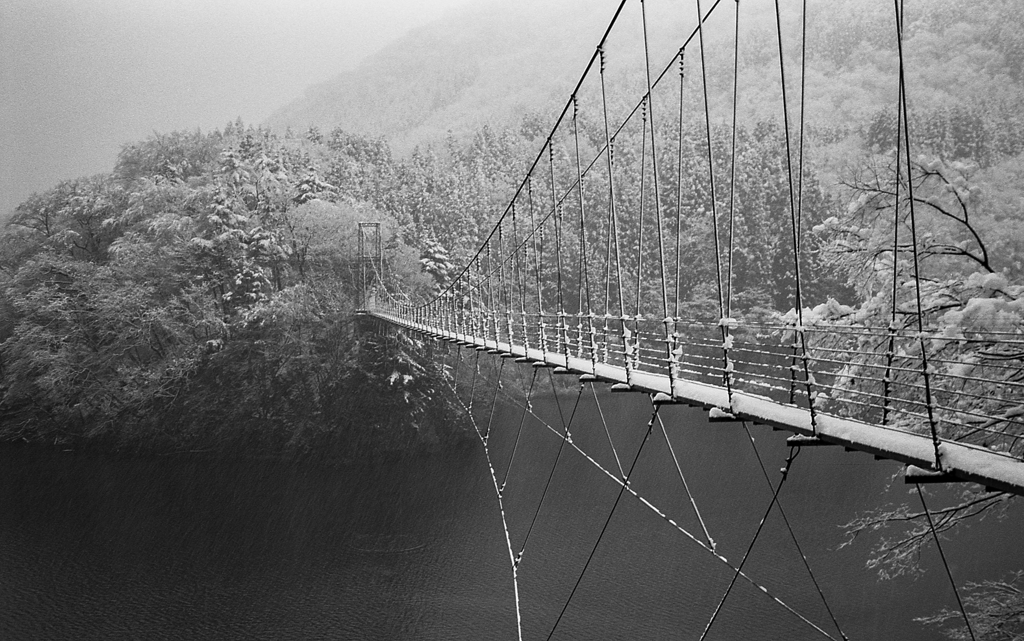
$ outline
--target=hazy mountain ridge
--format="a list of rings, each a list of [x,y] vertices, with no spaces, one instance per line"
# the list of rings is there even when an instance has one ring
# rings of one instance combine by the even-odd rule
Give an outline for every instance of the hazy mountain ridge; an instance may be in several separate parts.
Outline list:
[[[325,131],[337,127],[359,134],[387,137],[398,154],[441,139],[450,131],[460,137],[485,125],[516,126],[524,113],[539,112],[553,121],[594,49],[618,3],[573,1],[486,4],[452,12],[446,18],[413,31],[351,71],[308,89],[304,96],[279,110],[268,121],[269,126],[303,131],[313,124]],[[979,10],[960,0],[938,0],[930,5],[907,7],[904,47],[907,55],[908,90],[912,108],[926,109],[1020,103],[1022,78],[1024,8],[1009,0],[995,0]],[[897,81],[895,26],[889,4],[867,0],[810,3],[808,21],[807,118],[820,124],[866,125],[872,114],[895,105]],[[774,9],[767,3],[744,5],[741,21],[740,117],[747,122],[781,117],[777,42]],[[733,8],[727,6],[716,9],[705,29],[707,71],[713,120],[727,120],[731,98]],[[629,2],[609,43],[609,73],[622,79],[610,85],[611,92],[627,88],[633,102],[642,90],[643,55],[638,8]],[[648,7],[652,74],[659,71],[694,27],[694,8],[683,1]],[[783,7],[783,36],[792,111],[799,87],[800,7],[792,2]],[[687,81],[692,101],[700,95],[700,52],[694,41],[687,49]]]
[[[415,30],[362,63],[357,68],[308,89],[305,95],[276,112],[267,122],[273,128],[304,130],[313,124],[325,130],[337,127],[363,135],[386,136],[399,153],[417,145],[442,138],[450,130],[457,135],[469,133],[486,124],[506,124],[526,113],[562,103],[592,51],[613,4],[575,1],[570,3],[527,2],[513,5],[489,4],[450,14],[449,18]]]

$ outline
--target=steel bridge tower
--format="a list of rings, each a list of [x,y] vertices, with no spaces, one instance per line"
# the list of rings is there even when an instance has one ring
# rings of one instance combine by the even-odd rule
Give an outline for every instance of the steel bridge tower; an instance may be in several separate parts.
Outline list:
[[[358,267],[359,271],[358,292],[358,310],[368,309],[374,307],[376,296],[376,289],[383,262],[382,240],[380,222],[358,222]]]

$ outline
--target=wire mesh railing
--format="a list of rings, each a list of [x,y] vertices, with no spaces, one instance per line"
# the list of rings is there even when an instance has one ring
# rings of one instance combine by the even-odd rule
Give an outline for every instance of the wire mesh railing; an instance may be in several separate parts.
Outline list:
[[[728,335],[724,342],[721,335],[722,320],[711,318],[666,318],[568,313],[508,312],[472,306],[449,295],[423,307],[383,301],[376,313],[411,327],[501,352],[627,384],[638,375],[654,375],[665,381],[696,383],[725,391],[720,409],[731,412],[729,393],[752,395],[782,406],[812,409],[816,415],[851,420],[897,432],[928,436],[934,422],[939,443],[953,443],[1012,461],[1024,460],[1023,366],[993,356],[990,361],[955,358],[962,346],[948,336],[851,324],[799,328],[794,324],[727,319]],[[980,351],[994,356],[1008,344],[1004,334],[976,333],[969,338],[975,355]],[[794,357],[799,332],[805,334],[807,369]],[[929,361],[930,397],[924,383],[924,361]],[[608,376],[609,370],[621,373],[618,378]],[[930,357],[921,358],[922,346]],[[650,389],[642,381],[637,388]]]

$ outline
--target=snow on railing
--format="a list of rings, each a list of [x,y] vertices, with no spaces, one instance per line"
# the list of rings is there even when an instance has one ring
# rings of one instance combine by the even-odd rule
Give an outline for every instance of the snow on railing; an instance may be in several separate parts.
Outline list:
[[[961,446],[951,458],[974,464],[970,451],[1016,463],[1022,468],[1020,484],[1024,493],[1024,364],[1010,356],[1024,348],[1024,337],[1010,333],[975,331],[956,338],[940,332],[923,334],[844,321],[836,324],[807,314],[802,328],[784,316],[749,320],[742,318],[664,318],[639,316],[620,317],[488,308],[454,291],[423,307],[379,299],[372,313],[411,328],[633,386],[648,391],[661,386],[672,395],[689,385],[699,385],[710,405],[730,414],[744,415],[775,424],[796,416],[805,423],[813,400],[816,412],[836,431],[865,438],[849,425],[864,425],[882,429],[892,437],[901,433],[920,438],[929,434],[929,408],[941,442]],[[809,379],[794,359],[796,332],[805,335]],[[931,408],[927,403],[921,366],[921,348],[926,348],[932,380]],[[916,460],[937,470],[951,464],[942,460],[944,448],[938,461],[926,456]],[[713,389],[724,390],[727,374],[738,399],[714,395]],[[724,343],[720,331],[726,321],[730,333]],[[886,449],[872,446],[867,449],[886,456]]]

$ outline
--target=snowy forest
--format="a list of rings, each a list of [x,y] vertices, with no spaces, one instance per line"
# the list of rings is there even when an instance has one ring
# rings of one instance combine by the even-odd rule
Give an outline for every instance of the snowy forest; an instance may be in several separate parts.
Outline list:
[[[453,442],[464,435],[434,364],[422,356],[420,338],[357,332],[352,315],[358,304],[357,223],[369,221],[382,224],[385,258],[380,277],[386,288],[423,303],[442,290],[482,243],[549,134],[548,103],[488,124],[466,116],[441,132],[431,115],[384,132],[314,117],[331,96],[349,89],[344,84],[317,91],[261,126],[235,121],[218,130],[161,133],[124,145],[112,172],[63,182],[20,203],[0,237],[0,440],[98,444],[103,447],[165,451],[203,449],[301,453],[329,446],[340,450]],[[966,338],[977,332],[1024,333],[1024,13],[1014,0],[995,1],[967,10],[960,0],[941,0],[908,14],[913,159],[908,178],[896,186],[897,111],[894,104],[880,105],[876,82],[894,38],[885,12],[863,12],[859,1],[834,3],[833,10],[859,17],[849,23],[821,14],[807,55],[819,64],[809,82],[816,92],[806,136],[809,152],[802,183],[806,322],[890,326],[893,274],[909,275],[910,259],[892,258],[893,211],[907,212],[909,185],[918,211],[923,325],[950,338],[932,355],[941,371],[969,391],[972,371],[999,372],[1000,381],[1024,380],[1021,353],[971,348]],[[784,320],[791,311],[793,275],[782,122],[757,99],[775,55],[755,15],[746,34],[742,75],[751,82],[737,133],[737,237],[757,239],[735,255],[737,313]],[[659,164],[669,186],[680,175],[686,183],[677,209],[675,186],[661,194],[685,277],[675,295],[695,309],[714,301],[714,261],[707,260],[708,216],[713,207],[704,164],[705,140],[718,150],[716,175],[729,176],[731,127],[694,120],[658,130]],[[969,590],[980,639],[1019,639],[1024,601],[1020,573]],[[910,572],[929,535],[917,512],[900,505],[849,524],[853,536],[905,521],[910,533],[879,545],[870,562],[887,574]],[[969,490],[939,523],[945,531],[978,513],[1005,510],[1011,498]],[[617,140],[616,170],[638,172],[641,132],[628,128]],[[594,118],[580,121],[580,137],[591,152],[605,142],[602,124]],[[950,611],[932,618],[952,638],[967,638]],[[986,410],[1018,421],[1024,407],[1005,399]],[[712,101],[727,101],[732,84],[708,82]],[[1020,435],[992,446],[1024,456],[1024,439]],[[556,141],[560,164],[568,173],[571,144],[564,136]],[[637,208],[638,193],[621,191],[615,205],[624,211]],[[587,193],[589,209],[607,208],[606,194],[596,189]],[[697,111],[701,87],[691,78],[686,107]],[[477,82],[462,66],[453,97]],[[417,95],[388,105],[398,114],[415,110]],[[910,238],[909,216],[896,217],[902,239]],[[711,57],[712,68],[732,65],[728,52]],[[370,111],[362,95],[349,99],[349,108]],[[617,87],[612,101],[622,101],[632,87]],[[635,239],[640,229],[626,227],[621,237]],[[684,167],[676,161],[676,144],[684,148]],[[851,380],[862,362],[845,364]],[[909,311],[900,320],[907,326],[917,320]],[[452,104],[434,105],[451,118]],[[390,401],[367,403],[371,393]],[[395,73],[410,73],[400,59]]]

